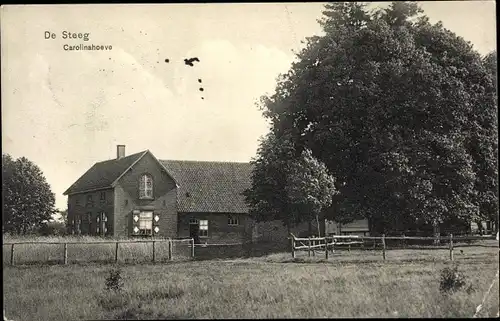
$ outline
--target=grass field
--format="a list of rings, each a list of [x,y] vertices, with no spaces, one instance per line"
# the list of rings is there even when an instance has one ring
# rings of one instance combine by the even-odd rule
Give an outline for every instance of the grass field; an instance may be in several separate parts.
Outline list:
[[[338,251],[326,261],[322,255],[309,257],[302,251],[294,261],[289,253],[277,254],[259,258],[150,264],[120,265],[124,286],[121,295],[106,291],[104,283],[113,264],[87,264],[4,267],[4,308],[9,319],[26,321],[34,320],[130,319],[211,318],[239,318],[386,317],[471,317],[498,270],[498,249],[469,247],[455,255],[455,263],[466,276],[468,291],[463,289],[451,294],[444,294],[439,291],[439,271],[450,264],[446,250],[388,250],[386,262],[382,260],[378,251]],[[499,294],[496,282],[479,317],[494,317],[498,310]]]

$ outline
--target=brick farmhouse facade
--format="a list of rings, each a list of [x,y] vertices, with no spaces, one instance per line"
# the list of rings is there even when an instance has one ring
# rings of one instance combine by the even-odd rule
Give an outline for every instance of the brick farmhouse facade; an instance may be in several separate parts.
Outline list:
[[[195,238],[197,242],[220,243],[267,241],[286,241],[288,231],[281,222],[276,221],[260,223],[254,222],[249,216],[242,192],[251,185],[251,164],[234,162],[159,160],[148,150],[125,157],[125,146],[118,145],[116,159],[96,163],[63,193],[68,196],[68,226],[73,234],[122,237],[138,237],[151,236],[165,238]],[[297,234],[310,233],[310,224],[304,224],[290,230]],[[323,234],[329,228],[323,224],[319,224]],[[316,222],[312,222],[313,232],[317,230]],[[365,227],[362,228],[363,233],[367,231]]]

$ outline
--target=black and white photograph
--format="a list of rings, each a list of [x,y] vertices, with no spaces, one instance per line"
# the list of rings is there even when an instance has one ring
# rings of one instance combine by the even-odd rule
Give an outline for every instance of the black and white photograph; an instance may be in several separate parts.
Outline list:
[[[2,179],[3,321],[362,318],[499,318],[499,194],[498,157],[497,21],[495,1],[460,1],[196,3],[56,4],[2,5],[0,10]]]

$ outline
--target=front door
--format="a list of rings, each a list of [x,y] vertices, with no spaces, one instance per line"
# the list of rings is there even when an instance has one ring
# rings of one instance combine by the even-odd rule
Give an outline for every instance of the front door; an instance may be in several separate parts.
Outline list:
[[[189,225],[189,234],[191,239],[192,237],[195,241],[195,243],[199,243],[199,224],[191,223]]]

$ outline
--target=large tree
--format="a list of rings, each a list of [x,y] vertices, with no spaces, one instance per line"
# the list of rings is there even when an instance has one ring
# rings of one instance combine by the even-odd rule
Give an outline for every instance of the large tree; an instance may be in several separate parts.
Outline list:
[[[21,157],[15,160],[9,154],[2,154],[2,171],[3,215],[3,226],[4,232],[23,234],[33,232],[40,228],[45,222],[51,219],[51,215],[55,213],[55,196],[52,192],[49,185],[39,167],[25,157]]]
[[[326,210],[331,206],[332,198],[335,194],[334,179],[328,172],[326,166],[313,157],[311,152],[306,149],[297,155],[289,138],[285,136],[277,136],[272,132],[263,138],[256,158],[251,162],[254,166],[252,174],[252,186],[245,193],[247,202],[250,208],[250,215],[257,221],[281,220],[285,226],[289,228],[308,221],[311,234],[311,220],[323,218]]]
[[[308,38],[306,45],[289,71],[279,79],[275,94],[262,98],[264,114],[271,122],[273,131],[280,135],[287,133],[297,155],[304,149],[312,150],[312,155],[327,166],[328,170],[336,179],[336,187],[340,193],[335,199],[332,208],[337,215],[349,219],[362,216],[379,223],[380,231],[395,229],[400,225],[418,222],[437,224],[448,219],[470,220],[497,215],[498,193],[497,150],[497,113],[495,79],[492,75],[493,57],[484,58],[472,48],[471,44],[443,27],[441,23],[431,24],[416,3],[395,2],[386,9],[370,11],[361,3],[336,3],[326,5],[323,18],[320,22],[326,35]]]

